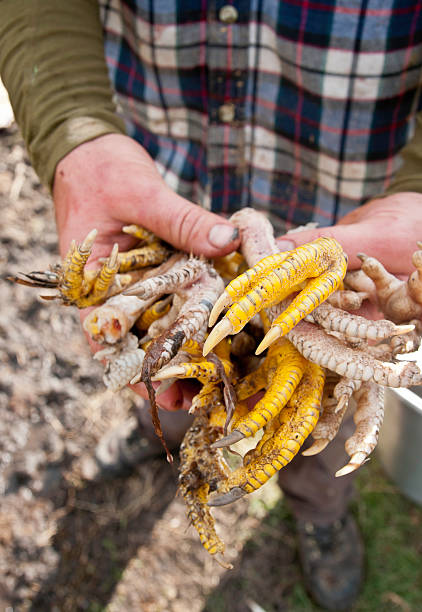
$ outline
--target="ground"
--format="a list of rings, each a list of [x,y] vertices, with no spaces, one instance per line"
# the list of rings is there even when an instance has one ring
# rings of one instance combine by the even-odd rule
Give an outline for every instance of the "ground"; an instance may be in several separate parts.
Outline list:
[[[102,382],[102,366],[92,358],[80,330],[77,311],[54,302],[43,302],[37,295],[41,292],[7,282],[6,275],[45,269],[59,259],[51,200],[31,169],[16,127],[0,130],[0,415],[0,577],[0,610],[100,611],[185,612],[263,612],[317,610],[302,589],[296,554],[293,523],[275,482],[232,506],[214,511],[219,532],[227,544],[226,559],[234,565],[233,571],[222,568],[202,548],[194,531],[188,524],[182,499],[177,495],[177,470],[161,460],[150,460],[125,477],[94,484],[81,480],[81,466],[104,434],[130,419],[138,398],[128,390],[115,395],[105,389]],[[422,610],[422,510],[403,498],[382,474],[375,459],[361,470],[360,494],[354,508],[368,543],[367,583],[355,611],[388,610]]]

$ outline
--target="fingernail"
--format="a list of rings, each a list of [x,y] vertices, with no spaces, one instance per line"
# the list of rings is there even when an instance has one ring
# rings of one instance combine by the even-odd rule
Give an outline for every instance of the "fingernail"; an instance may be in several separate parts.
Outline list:
[[[276,240],[277,245],[281,252],[282,251],[287,251],[292,250],[297,247],[296,246],[294,242],[290,240],[282,239],[280,240]]]
[[[233,226],[226,224],[217,224],[212,227],[208,235],[208,239],[211,245],[217,248],[222,248],[237,240],[239,236],[239,232],[238,228],[233,228]]]

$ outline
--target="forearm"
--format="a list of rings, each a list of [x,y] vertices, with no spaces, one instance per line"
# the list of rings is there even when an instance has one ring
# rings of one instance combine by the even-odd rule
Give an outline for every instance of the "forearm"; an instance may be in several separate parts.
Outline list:
[[[96,0],[2,0],[0,8],[0,70],[11,99],[17,121],[20,127],[33,165],[43,182],[51,187],[53,182],[55,167],[62,158],[80,144],[108,133],[125,133],[124,124],[116,115],[104,57],[102,33]]]

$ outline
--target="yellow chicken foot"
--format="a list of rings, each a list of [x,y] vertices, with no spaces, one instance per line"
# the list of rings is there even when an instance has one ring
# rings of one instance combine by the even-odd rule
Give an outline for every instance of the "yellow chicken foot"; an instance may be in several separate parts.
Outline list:
[[[347,258],[338,242],[331,238],[320,238],[291,251],[278,267],[271,269],[275,256],[269,257],[270,267],[268,273],[259,276],[252,289],[231,306],[223,319],[214,327],[204,346],[204,356],[223,338],[230,334],[238,333],[254,315],[262,309],[269,307],[285,298],[293,291],[297,290],[299,284],[308,279],[307,283],[286,309],[274,322],[256,351],[258,355],[280,336],[284,335],[339,287],[346,272]]]
[[[91,230],[81,244],[77,245],[76,241],[72,240],[70,247],[61,265],[61,274],[60,291],[65,302],[74,303],[80,296],[89,290],[83,287],[84,281],[84,267],[91,253],[97,234],[97,230]]]
[[[210,445],[219,433],[220,427],[215,424],[211,424],[208,412],[202,408],[195,418],[193,424],[187,431],[180,447],[180,468],[179,483],[181,492],[188,509],[188,517],[198,533],[203,547],[212,555],[224,552],[224,544],[215,532],[214,521],[207,505],[209,491],[216,490],[220,481],[226,479],[229,473],[228,468],[218,451],[210,450]]]
[[[211,382],[217,382],[221,380],[221,373],[216,362],[200,359],[186,363],[181,363],[177,365],[172,365],[162,369],[152,377],[152,381],[162,381],[173,377],[182,379],[187,378],[195,378],[204,384]],[[215,351],[222,365],[227,376],[231,376],[233,369],[233,365],[230,360],[229,351]],[[224,340],[219,346],[226,343]],[[224,358],[220,353],[224,352]]]
[[[255,407],[246,415],[233,424],[231,433],[215,443],[213,447],[218,448],[231,445],[243,438],[252,436],[278,414],[289,400],[300,381],[305,369],[306,361],[298,352],[288,340],[282,339],[268,354],[268,360],[277,360],[273,371],[267,370],[268,382],[268,389],[262,399],[256,403]]]
[[[279,426],[270,438],[265,440],[259,448],[260,454],[247,457],[245,465],[232,472],[226,481],[222,483],[218,489],[222,494],[209,501],[208,505],[215,506],[226,505],[259,488],[278,471],[293,459],[308,436],[313,430],[318,420],[324,382],[324,374],[322,368],[309,363],[300,383],[288,404],[276,417],[276,422]]]
[[[138,225],[134,224],[122,227],[122,231],[127,234],[131,235],[139,240],[142,245],[150,244],[158,240],[157,236],[153,233]],[[139,243],[138,246],[141,246]]]
[[[118,260],[118,268],[120,273],[145,267],[160,264],[168,258],[170,254],[170,250],[159,241],[148,244],[147,246],[136,248],[126,252],[119,253]]]
[[[152,323],[160,319],[170,311],[173,296],[168,296],[163,299],[156,302],[146,310],[144,311],[136,322],[136,326],[138,330],[144,331],[148,329]]]

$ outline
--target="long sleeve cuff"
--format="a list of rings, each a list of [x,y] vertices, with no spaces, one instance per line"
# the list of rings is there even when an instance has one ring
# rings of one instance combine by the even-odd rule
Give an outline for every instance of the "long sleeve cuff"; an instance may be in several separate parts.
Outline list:
[[[2,0],[0,7],[0,69],[3,81],[8,91],[17,121],[20,127],[33,165],[43,183],[52,187],[56,165],[68,153],[80,144],[108,133],[125,133],[124,123],[116,113],[104,56],[103,40],[97,0]]]

